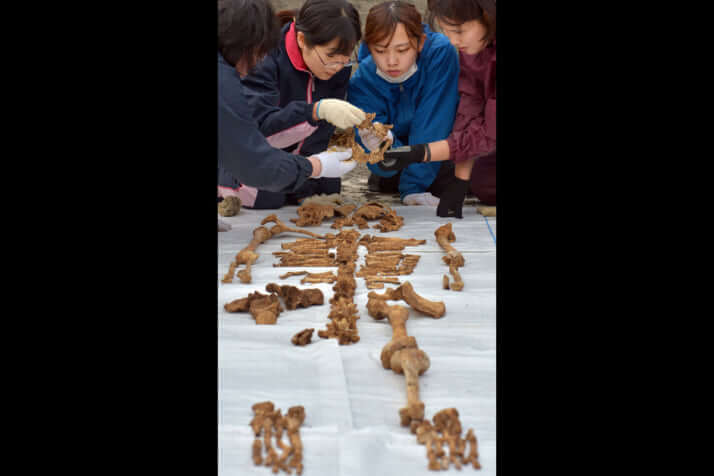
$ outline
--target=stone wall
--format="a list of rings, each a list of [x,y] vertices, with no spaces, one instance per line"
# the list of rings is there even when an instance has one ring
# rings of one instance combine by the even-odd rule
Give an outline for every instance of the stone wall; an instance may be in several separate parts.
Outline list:
[[[364,29],[364,22],[367,16],[369,9],[376,4],[383,3],[384,0],[352,0],[351,2],[357,9],[360,15],[362,26]],[[271,2],[276,11],[287,9],[299,9],[303,4],[305,0],[271,0]],[[423,18],[425,16],[427,0],[412,0],[410,3],[414,4],[422,15]]]

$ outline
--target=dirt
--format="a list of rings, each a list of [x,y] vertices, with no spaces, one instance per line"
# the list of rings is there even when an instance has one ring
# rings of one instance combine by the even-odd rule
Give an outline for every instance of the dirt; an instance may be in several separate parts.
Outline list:
[[[367,183],[370,173],[369,169],[364,165],[359,165],[342,177],[342,189],[341,196],[344,201],[348,203],[361,204],[372,201],[376,201],[389,206],[400,205],[401,203],[398,193],[394,194],[385,193],[369,192]],[[474,196],[467,195],[463,205],[468,206],[477,205],[478,201]]]

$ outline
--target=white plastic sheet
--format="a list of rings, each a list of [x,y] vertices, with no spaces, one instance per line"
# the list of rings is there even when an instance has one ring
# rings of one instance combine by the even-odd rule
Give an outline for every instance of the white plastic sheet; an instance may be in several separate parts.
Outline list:
[[[261,220],[273,212],[286,223],[297,215],[295,206],[274,210],[241,210],[239,215],[225,219],[233,228],[219,234],[218,284],[219,400],[219,475],[272,475],[270,468],[254,466],[251,458],[252,432],[249,423],[253,416],[251,404],[269,399],[285,412],[292,405],[304,405],[307,416],[300,430],[304,445],[304,475],[422,475],[435,474],[427,469],[426,449],[406,427],[400,427],[398,410],[406,404],[405,376],[381,368],[380,351],[392,336],[388,320],[375,321],[366,310],[368,290],[362,278],[358,278],[355,299],[361,317],[357,322],[360,342],[340,347],[334,339],[319,339],[317,331],[327,326],[333,284],[300,285],[301,275],[282,280],[278,276],[289,271],[336,272],[336,268],[272,267],[279,260],[270,253],[281,250],[280,244],[308,236],[286,232],[258,246],[259,258],[252,268],[253,283],[241,284],[237,278],[228,285],[220,282],[235,254],[248,244]],[[445,301],[446,315],[437,320],[411,309],[406,329],[430,358],[431,368],[419,378],[421,400],[425,403],[425,416],[430,419],[439,409],[457,407],[464,432],[472,427],[478,439],[482,475],[496,475],[496,220],[465,211],[464,220],[435,217],[434,207],[399,207],[394,207],[406,223],[397,232],[381,233],[376,228],[358,230],[361,234],[426,239],[426,244],[407,248],[402,252],[422,256],[413,273],[399,278],[411,282],[417,292],[428,299]],[[270,282],[320,288],[325,296],[325,305],[281,312],[276,325],[256,325],[249,313],[224,313],[223,304],[256,291],[266,294],[265,285]],[[465,256],[465,266],[459,269],[465,285],[461,292],[442,289],[442,277],[449,269],[441,260],[444,253],[434,238],[434,230],[450,221],[457,240],[451,244]],[[304,328],[315,328],[311,345],[303,347],[294,346],[289,339]],[[316,233],[339,232],[330,228],[332,219],[317,227],[304,227]],[[357,271],[364,262],[365,247],[358,247]],[[460,471],[475,471],[469,466]],[[386,283],[385,288],[397,287]]]

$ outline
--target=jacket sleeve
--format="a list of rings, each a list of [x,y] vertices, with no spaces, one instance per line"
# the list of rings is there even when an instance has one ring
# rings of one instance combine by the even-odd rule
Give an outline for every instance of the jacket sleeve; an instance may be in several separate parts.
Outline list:
[[[496,150],[496,100],[495,95],[491,98],[484,97],[484,89],[467,69],[462,68],[459,77],[459,85],[460,101],[452,132],[447,140],[450,151],[450,160],[458,162],[492,153]],[[495,81],[495,70],[489,69],[485,81]]]
[[[250,116],[248,104],[240,105],[241,93],[230,95],[220,93],[222,88],[228,88],[224,85],[219,85],[218,110],[218,157],[219,165],[236,177],[244,184],[264,190],[275,192],[291,192],[301,188],[312,172],[312,165],[307,159],[271,147]],[[238,78],[234,87],[241,88]]]
[[[459,78],[459,65],[457,51],[449,44],[448,47],[441,49],[430,62],[427,73],[428,80],[420,93],[409,133],[409,144],[421,144],[446,139],[452,130],[459,100],[458,82]]]
[[[312,121],[312,115],[313,105],[301,100],[292,101],[280,108],[280,100],[279,70],[276,60],[272,55],[268,55],[255,67],[253,71],[242,80],[245,95],[249,104],[253,110],[253,115],[261,132],[267,137],[306,122],[315,127],[319,123]]]
[[[349,84],[347,97],[349,102],[358,107],[367,113],[375,113],[375,117],[374,122],[387,123],[387,112],[386,107],[387,101],[371,84],[365,77],[365,69],[358,68],[350,80]],[[375,164],[366,163],[369,170],[375,174],[384,177],[391,177],[397,174],[397,171],[384,171]],[[362,143],[355,127],[355,141],[366,151],[368,151]],[[398,147],[403,145],[395,135],[392,147]]]

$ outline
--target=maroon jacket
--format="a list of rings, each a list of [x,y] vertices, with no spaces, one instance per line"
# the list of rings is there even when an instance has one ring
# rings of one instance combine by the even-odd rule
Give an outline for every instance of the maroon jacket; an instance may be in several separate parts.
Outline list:
[[[496,46],[495,41],[476,55],[469,55],[459,52],[460,68],[458,84],[460,100],[452,132],[447,139],[450,151],[450,160],[457,162],[494,153],[496,149]]]

